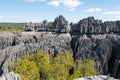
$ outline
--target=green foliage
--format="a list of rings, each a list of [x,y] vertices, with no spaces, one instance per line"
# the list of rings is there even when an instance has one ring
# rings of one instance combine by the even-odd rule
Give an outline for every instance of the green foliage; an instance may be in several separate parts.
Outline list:
[[[0,23],[0,31],[7,31],[18,32],[23,31],[23,28],[26,23]]]
[[[11,66],[10,66],[13,71],[17,73],[21,76],[22,80],[41,80],[39,79],[46,80],[74,80],[72,79],[82,77],[86,76],[97,75],[96,69],[95,68],[96,64],[95,64],[94,60],[86,59],[88,60],[80,60],[74,61],[72,55],[67,51],[61,51],[57,56],[52,59],[50,57],[48,53],[44,51],[41,50],[39,51],[35,54],[30,56],[28,55],[23,56],[21,59],[17,60],[17,62]],[[74,68],[76,69],[72,72],[72,75],[70,71]]]
[[[62,51],[64,52],[60,52],[53,60],[53,63],[58,63],[56,64],[62,65],[62,64],[66,66],[67,69],[71,69],[74,63],[74,61],[72,55],[67,51]]]
[[[81,77],[90,76],[97,75],[97,72],[95,66],[96,68],[96,64],[95,61],[90,59],[85,59],[87,60],[77,60],[76,63],[76,68],[75,72],[71,75],[69,80],[73,80],[75,78]]]
[[[72,79],[83,77],[83,75],[80,70],[76,70],[73,74],[69,76],[68,80],[74,80]]]
[[[48,78],[48,75],[50,67],[50,58],[49,54],[43,51],[38,51],[37,54],[35,54],[32,58],[32,60],[36,62],[36,63],[39,68],[41,76],[43,79]]]
[[[39,72],[39,68],[37,66],[35,62],[31,61],[28,61],[30,60],[23,58],[25,59],[21,59],[17,60],[17,62],[12,66],[14,67],[11,67],[14,71],[15,72],[19,74],[21,76],[22,80],[39,80],[40,76]]]
[[[83,75],[84,76],[88,76],[97,75],[97,73],[96,68],[95,70],[96,65],[95,61],[90,59],[85,59],[87,60],[78,60],[77,63],[78,70],[80,70]]]
[[[51,66],[53,70],[52,69],[50,73],[47,74],[50,74],[49,80],[53,79],[54,80],[66,80],[67,79],[69,75],[69,71],[73,66],[74,62],[71,54],[67,51],[62,51],[64,52],[60,52],[51,62]]]

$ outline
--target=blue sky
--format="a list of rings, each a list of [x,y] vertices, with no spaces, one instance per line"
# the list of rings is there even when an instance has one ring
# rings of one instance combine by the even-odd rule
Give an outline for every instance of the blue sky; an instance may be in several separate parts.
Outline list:
[[[0,22],[30,22],[28,21],[36,22],[40,22],[45,19],[47,19],[49,21],[53,21],[56,16],[63,15],[68,21],[73,22],[78,22],[80,19],[85,18],[90,16],[94,16],[97,19],[102,19],[104,21],[110,20],[108,21],[120,20],[120,0],[0,0]]]

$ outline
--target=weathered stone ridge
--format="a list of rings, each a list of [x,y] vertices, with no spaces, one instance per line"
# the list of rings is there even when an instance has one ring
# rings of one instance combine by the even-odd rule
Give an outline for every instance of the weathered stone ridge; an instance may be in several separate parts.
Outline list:
[[[120,21],[110,21],[102,22],[102,20],[94,19],[94,17],[87,17],[89,18],[85,18],[81,20],[77,23],[72,26],[72,30],[75,31],[80,32],[78,33],[89,34],[98,34],[111,33],[111,32],[115,33],[119,33],[120,31]]]
[[[97,35],[93,34],[94,35],[90,34],[80,34],[82,35],[77,35],[76,37],[75,34],[72,38],[71,45],[72,43],[72,48],[75,60],[76,59],[94,59],[96,61],[97,65],[97,69],[100,75],[101,74],[112,74],[110,75],[116,78],[120,78],[120,74],[119,76],[120,70],[120,66],[119,68],[120,62],[120,53],[119,53],[120,51],[119,46],[120,44],[119,39],[120,41],[120,36],[116,34],[95,34]]]
[[[120,31],[120,21],[110,21],[102,22],[102,20],[94,19],[94,17],[89,17],[81,20],[77,23],[73,24],[71,24],[71,34],[72,38],[71,45],[73,52],[75,60],[76,59],[89,59],[87,58],[94,59],[96,61],[97,65],[97,69],[100,75],[101,74],[105,74],[105,75],[109,74],[114,77],[120,79],[120,48],[119,49],[120,43],[120,35],[119,37]]]
[[[47,31],[51,32],[50,31],[55,32],[59,33],[57,32],[66,33],[70,31],[70,26],[67,20],[61,15],[60,16],[55,18],[54,22],[47,22],[47,20],[45,20],[41,23],[33,23],[31,22],[27,24],[24,28],[25,31],[44,31],[49,32]]]
[[[53,57],[57,55],[58,53],[59,52],[63,50],[67,50],[71,52],[72,53],[71,45],[70,40],[71,42],[71,37],[69,33],[60,34],[56,34],[49,32],[45,33],[47,32],[24,32],[17,34],[8,33],[8,35],[5,31],[5,35],[3,37],[4,32],[3,31],[0,35],[1,38],[4,39],[6,39],[6,35],[7,37],[7,41],[5,41],[5,44],[1,44],[0,45],[2,48],[0,52],[0,73],[5,73],[9,72],[8,66],[12,63],[13,63],[19,58],[23,55],[25,54],[29,54],[29,55],[33,54],[37,52],[37,50],[43,50],[49,53],[51,57]],[[4,41],[2,41],[4,40],[0,41],[2,43],[4,43]],[[12,36],[13,38],[9,37]],[[9,45],[6,45],[7,43]],[[3,47],[4,45],[6,46],[4,47]]]

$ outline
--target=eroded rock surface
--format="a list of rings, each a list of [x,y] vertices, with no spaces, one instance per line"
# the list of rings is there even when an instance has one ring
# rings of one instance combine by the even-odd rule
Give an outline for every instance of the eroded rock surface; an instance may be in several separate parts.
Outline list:
[[[118,80],[120,79],[115,79],[111,77],[102,75],[98,75],[100,76],[93,76],[81,78],[75,79],[76,80]]]
[[[13,72],[8,72],[10,73],[3,74],[0,78],[0,80],[21,80],[20,76],[17,74]]]
[[[110,21],[102,22],[102,20],[94,19],[94,17],[87,17],[89,18],[85,18],[81,20],[77,23],[73,25],[75,27],[72,27],[72,30],[77,31],[84,34],[101,34],[113,32],[117,33],[120,32],[120,21]]]
[[[100,75],[101,74],[112,74],[110,75],[116,78],[120,78],[120,74],[119,76],[120,70],[120,52],[119,54],[120,50],[119,48],[120,44],[120,36],[116,34],[98,34],[94,35],[90,34],[84,34],[80,35],[74,35],[72,38],[72,47],[74,54],[75,59],[92,59],[96,61],[97,65],[97,69]]]
[[[94,19],[94,17],[87,17],[89,18],[85,18],[79,21],[78,23],[72,24],[71,28],[71,32],[72,38],[71,45],[73,52],[75,60],[76,59],[88,59],[86,58],[94,59],[96,61],[97,65],[97,69],[100,75],[101,74],[109,74],[114,77],[120,79],[120,21],[110,21],[102,22],[102,20]]]
[[[7,33],[9,34],[2,32],[0,35],[1,39],[6,39],[7,36],[7,40],[6,41],[2,40],[0,42],[3,44],[0,44],[1,48],[2,46],[0,53],[0,74],[9,72],[8,66],[12,63],[13,63],[19,58],[23,55],[25,54],[29,54],[30,55],[35,53],[39,50],[43,50],[49,53],[51,57],[53,57],[57,55],[58,53],[59,52],[63,50],[67,50],[71,52],[72,53],[71,45],[70,40],[71,42],[71,37],[69,33],[59,34],[57,34],[49,32],[45,33],[47,32],[24,32],[17,34]]]

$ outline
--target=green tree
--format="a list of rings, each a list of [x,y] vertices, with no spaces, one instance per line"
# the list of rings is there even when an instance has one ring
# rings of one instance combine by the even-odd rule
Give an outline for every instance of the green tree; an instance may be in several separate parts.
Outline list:
[[[61,65],[61,64],[65,65],[68,70],[71,69],[74,63],[74,61],[71,53],[67,51],[62,51],[59,53],[58,54],[53,60],[52,63],[57,63]]]
[[[70,69],[71,69],[74,63],[74,61],[72,55],[71,56],[70,52],[66,51],[60,51],[62,52],[58,53],[58,55],[52,60],[51,65],[53,68],[53,72],[51,73],[51,77],[55,80],[66,80],[68,78]]]
[[[97,75],[96,66],[96,65],[95,61],[90,59],[85,59],[87,60],[77,60],[75,64],[76,64],[76,69],[74,73],[69,77],[69,80],[74,80],[72,79],[82,77],[89,76]]]
[[[31,61],[30,61],[27,59],[21,59],[17,60],[17,61],[14,65],[13,63],[12,69],[15,70],[13,71],[19,74],[20,75],[22,80],[39,80],[40,79],[39,68],[37,66],[35,62]]]
[[[46,52],[41,50],[40,49],[37,53],[30,56],[29,55],[25,55],[20,59],[16,61],[16,63],[9,67],[13,70],[13,71],[17,73],[21,76],[22,80],[41,80],[39,79],[46,80],[73,80],[73,79],[82,77],[87,76],[97,75],[97,72],[95,66],[96,68],[96,64],[95,61],[90,59],[82,60],[78,60],[74,61],[71,53],[67,51],[61,51],[61,52],[57,54],[57,56],[51,59],[50,55]],[[69,72],[73,69],[74,68],[73,74]]]

